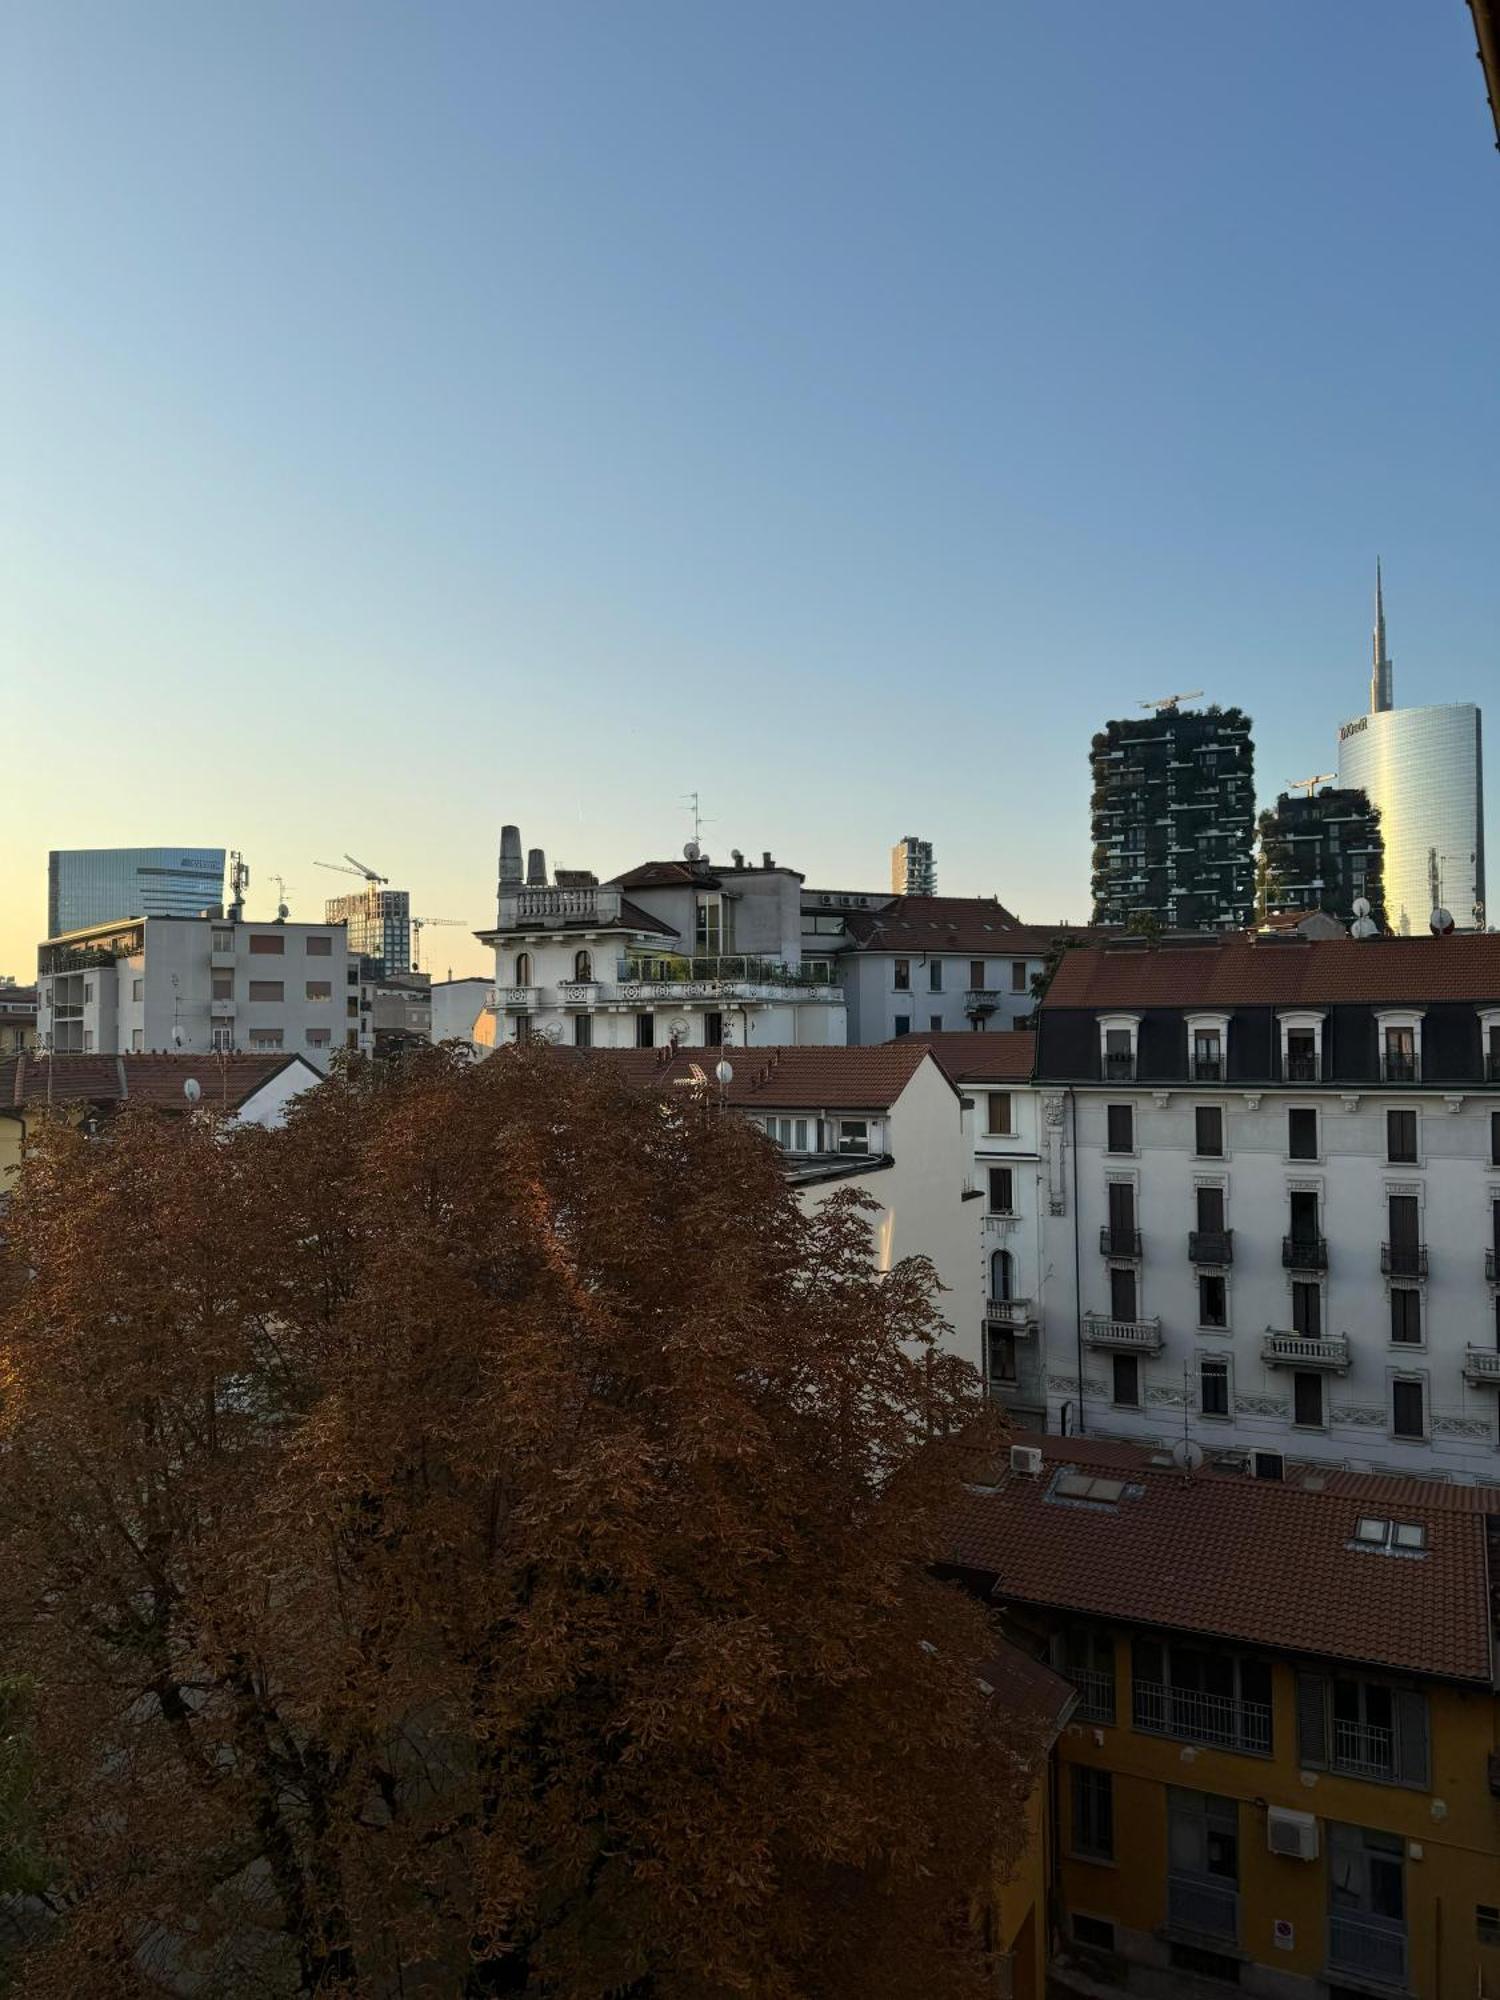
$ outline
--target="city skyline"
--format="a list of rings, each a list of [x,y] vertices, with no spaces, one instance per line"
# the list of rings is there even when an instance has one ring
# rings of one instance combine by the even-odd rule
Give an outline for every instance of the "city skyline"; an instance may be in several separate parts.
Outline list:
[[[753,21],[653,6],[630,20],[448,6],[415,21],[392,6],[257,9],[254,17],[74,1],[17,20],[4,223],[17,300],[4,324],[5,730],[20,744],[0,888],[0,971],[28,978],[45,925],[47,850],[159,840],[164,828],[245,852],[256,916],[285,876],[294,917],[322,910],[318,855],[367,851],[425,914],[490,923],[499,824],[522,820],[557,863],[612,872],[682,846],[699,789],[709,852],[767,847],[815,878],[879,887],[903,827],[934,841],[946,893],[994,893],[1029,920],[1089,915],[1088,738],[1107,718],[1180,686],[1253,717],[1259,805],[1328,757],[1364,700],[1371,569],[1379,552],[1405,703],[1482,702],[1493,679],[1500,585],[1487,551],[1497,417],[1484,329],[1496,321],[1493,153],[1465,10],[1364,9],[1359,36],[1287,3],[1234,22],[1164,4],[1149,45],[1123,17],[1081,28],[1042,5],[953,9],[941,38],[894,7],[759,10]],[[433,970],[483,971],[484,948],[457,929],[428,940]]]

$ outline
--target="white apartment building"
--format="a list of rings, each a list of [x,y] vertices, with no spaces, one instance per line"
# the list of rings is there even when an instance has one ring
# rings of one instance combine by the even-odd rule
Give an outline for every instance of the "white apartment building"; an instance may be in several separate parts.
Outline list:
[[[519,832],[503,829],[496,926],[477,935],[495,952],[494,1027],[488,1038],[476,1024],[474,1040],[495,1045],[536,1036],[581,1047],[841,1045],[846,1041],[844,993],[827,965],[803,965],[800,875],[765,856],[758,867],[735,855],[728,867],[714,867],[692,842],[682,862],[650,862],[602,884],[589,872],[560,870],[549,882],[541,850],[533,850],[523,880]]]
[[[325,1070],[336,1049],[368,1047],[358,961],[349,959],[342,925],[263,922],[208,915],[197,917],[145,917],[88,928],[48,940],[39,948],[38,1039],[42,1048],[62,1053],[126,1054],[149,1051],[287,1053]]]
[[[1065,955],[1039,1013],[1036,1064],[1045,1184],[1043,1316],[1048,1427],[1233,1456],[1274,1478],[1286,1458],[1455,1479],[1500,1481],[1500,1337],[1495,1270],[1500,1242],[1500,935],[1368,939],[1234,936],[1152,948],[1143,939]]]

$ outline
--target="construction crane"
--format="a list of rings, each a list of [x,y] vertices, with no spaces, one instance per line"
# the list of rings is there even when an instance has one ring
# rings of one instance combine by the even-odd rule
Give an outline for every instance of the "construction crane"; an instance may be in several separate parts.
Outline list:
[[[387,884],[389,879],[346,853],[343,861],[353,865],[332,864],[317,860],[314,865],[337,872],[357,875],[363,878],[370,886]]]
[[[1337,773],[1323,773],[1299,780],[1287,781],[1288,793],[1300,790],[1305,798],[1310,798],[1318,785],[1331,781],[1336,777]]]
[[[420,917],[413,917],[409,920],[413,936],[413,970],[420,970],[421,931],[428,925],[440,927],[468,927],[463,920],[439,919]]]
[[[1138,702],[1138,706],[1161,713],[1169,712],[1176,709],[1180,702],[1200,697],[1204,691],[1200,689],[1176,693],[1165,697]]]

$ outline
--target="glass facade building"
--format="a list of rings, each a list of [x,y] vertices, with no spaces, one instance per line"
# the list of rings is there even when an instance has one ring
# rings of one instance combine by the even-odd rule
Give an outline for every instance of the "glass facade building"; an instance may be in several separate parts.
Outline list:
[[[325,904],[325,921],[347,925],[347,948],[351,959],[365,958],[376,962],[384,976],[411,971],[411,927],[408,892],[371,886],[363,892],[328,899]]]
[[[93,850],[53,850],[49,855],[48,904],[48,936],[54,937],[73,930],[134,916],[196,916],[209,907],[222,904],[226,850],[191,847],[155,847]]]
[[[1339,731],[1339,785],[1362,788],[1379,812],[1384,845],[1384,885],[1389,927],[1396,934],[1426,934],[1432,906],[1431,868],[1436,865],[1442,902],[1460,929],[1483,929],[1485,899],[1481,716],[1477,706],[1462,703],[1391,709],[1357,716]]]

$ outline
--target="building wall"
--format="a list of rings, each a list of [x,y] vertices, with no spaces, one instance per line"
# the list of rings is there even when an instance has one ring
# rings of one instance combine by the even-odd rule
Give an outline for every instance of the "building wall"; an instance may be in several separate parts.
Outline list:
[[[1040,1320],[1044,1273],[1043,1210],[1040,1162],[1040,1107],[1036,1091],[1028,1083],[968,1081],[961,1087],[969,1108],[964,1115],[971,1160],[971,1184],[976,1193],[977,1252],[986,1370],[992,1395],[1022,1424],[1043,1427],[1048,1404]],[[994,1258],[999,1251],[1010,1256],[1012,1306],[1028,1305],[1024,1316],[991,1317],[988,1302],[996,1297]],[[991,1167],[1010,1167],[1014,1210],[1001,1213],[991,1204]],[[1009,1094],[1012,1130],[1008,1135],[988,1132],[990,1091]],[[1005,1362],[1013,1363],[1013,1376],[1006,1374]]]
[[[1238,1802],[1240,1986],[1249,1993],[1324,2000],[1330,1900],[1329,1823],[1351,1825],[1399,1836],[1406,1842],[1403,1873],[1409,1952],[1408,1991],[1431,2000],[1500,1990],[1500,1948],[1478,1943],[1475,1908],[1500,1901],[1500,1805],[1488,1791],[1487,1761],[1497,1741],[1497,1705],[1492,1693],[1428,1681],[1431,1787],[1421,1790],[1301,1768],[1298,1752],[1295,1664],[1278,1660],[1272,1666],[1273,1756],[1243,1755],[1137,1731],[1131,1725],[1131,1656],[1128,1636],[1115,1635],[1116,1726],[1072,1721],[1059,1739],[1060,1896],[1066,1937],[1077,1914],[1114,1923],[1117,1949],[1138,1968],[1158,1967],[1157,1979],[1137,1968],[1129,1990],[1175,1996],[1206,1991],[1169,1968],[1168,1792],[1174,1787],[1217,1795]],[[1113,1860],[1080,1857],[1073,1827],[1073,1767],[1081,1765],[1111,1772],[1114,1808]],[[1308,1862],[1271,1853],[1267,1840],[1267,1809],[1272,1806],[1317,1816],[1320,1854]],[[1290,1941],[1276,1943],[1277,1920],[1291,1926]]]
[[[1429,882],[1429,849],[1435,848],[1441,860],[1443,900],[1459,929],[1484,928],[1474,911],[1485,900],[1481,722],[1479,709],[1466,703],[1388,710],[1357,717],[1340,729],[1339,785],[1362,787],[1381,814],[1386,902],[1390,927],[1395,933],[1425,935],[1432,904]]]
[[[1084,1414],[1089,1431],[1172,1441],[1188,1432],[1208,1450],[1259,1445],[1306,1458],[1496,1478],[1500,1384],[1470,1386],[1463,1377],[1468,1347],[1496,1347],[1496,1286],[1486,1275],[1485,1248],[1494,1244],[1491,1204],[1500,1197],[1500,1167],[1491,1165],[1491,1112],[1500,1108],[1500,1093],[1267,1088],[1244,1090],[1097,1086],[1070,1093],[1043,1090],[1054,1121],[1046,1126],[1049,1212],[1045,1229],[1043,1299],[1050,1428],[1077,1423],[1077,1312],[1110,1313],[1109,1259],[1099,1249],[1112,1176],[1132,1182],[1140,1241],[1137,1317],[1161,1320],[1162,1351],[1140,1361],[1142,1408],[1112,1404],[1110,1353],[1084,1347]],[[1324,1428],[1293,1426],[1291,1370],[1266,1364],[1261,1349],[1268,1332],[1292,1328],[1291,1275],[1281,1263],[1293,1186],[1316,1190],[1329,1257],[1321,1304],[1324,1334],[1347,1336],[1351,1366],[1324,1378]],[[1387,1196],[1409,1190],[1417,1192],[1430,1274],[1419,1283],[1422,1338],[1416,1345],[1391,1340],[1391,1280],[1381,1272],[1381,1244],[1389,1237]],[[1225,1269],[1229,1325],[1222,1331],[1199,1327],[1197,1277],[1188,1246],[1198,1184],[1223,1186],[1234,1261]],[[1391,1377],[1419,1376],[1425,1384],[1430,1436],[1415,1443],[1391,1435]],[[1231,1362],[1229,1417],[1203,1415],[1197,1372],[1201,1356],[1227,1356]],[[1391,1105],[1418,1110],[1418,1165],[1387,1163],[1385,1111]],[[1288,1108],[1317,1109],[1320,1155],[1315,1161],[1288,1158]],[[1223,1107],[1225,1156],[1196,1156],[1194,1109],[1201,1102]],[[1132,1105],[1136,1151],[1128,1156],[1106,1152],[1108,1104]],[[1074,1288],[1074,1111],[1077,1125],[1077,1237],[1081,1292]]]
[[[986,989],[996,994],[995,1010],[982,1017],[989,1030],[1010,1029],[1031,1016],[1035,1006],[1030,987],[1045,965],[1039,955],[938,954],[943,989],[934,993],[930,983],[930,959],[923,955],[849,950],[838,959],[848,1011],[848,1038],[851,1043],[873,1044],[889,1040],[900,1032],[967,1031],[974,1025],[965,1005],[975,959],[984,966]],[[896,985],[898,959],[907,962],[910,985],[903,990]],[[1024,967],[1022,988],[1016,988],[1014,966]]]

